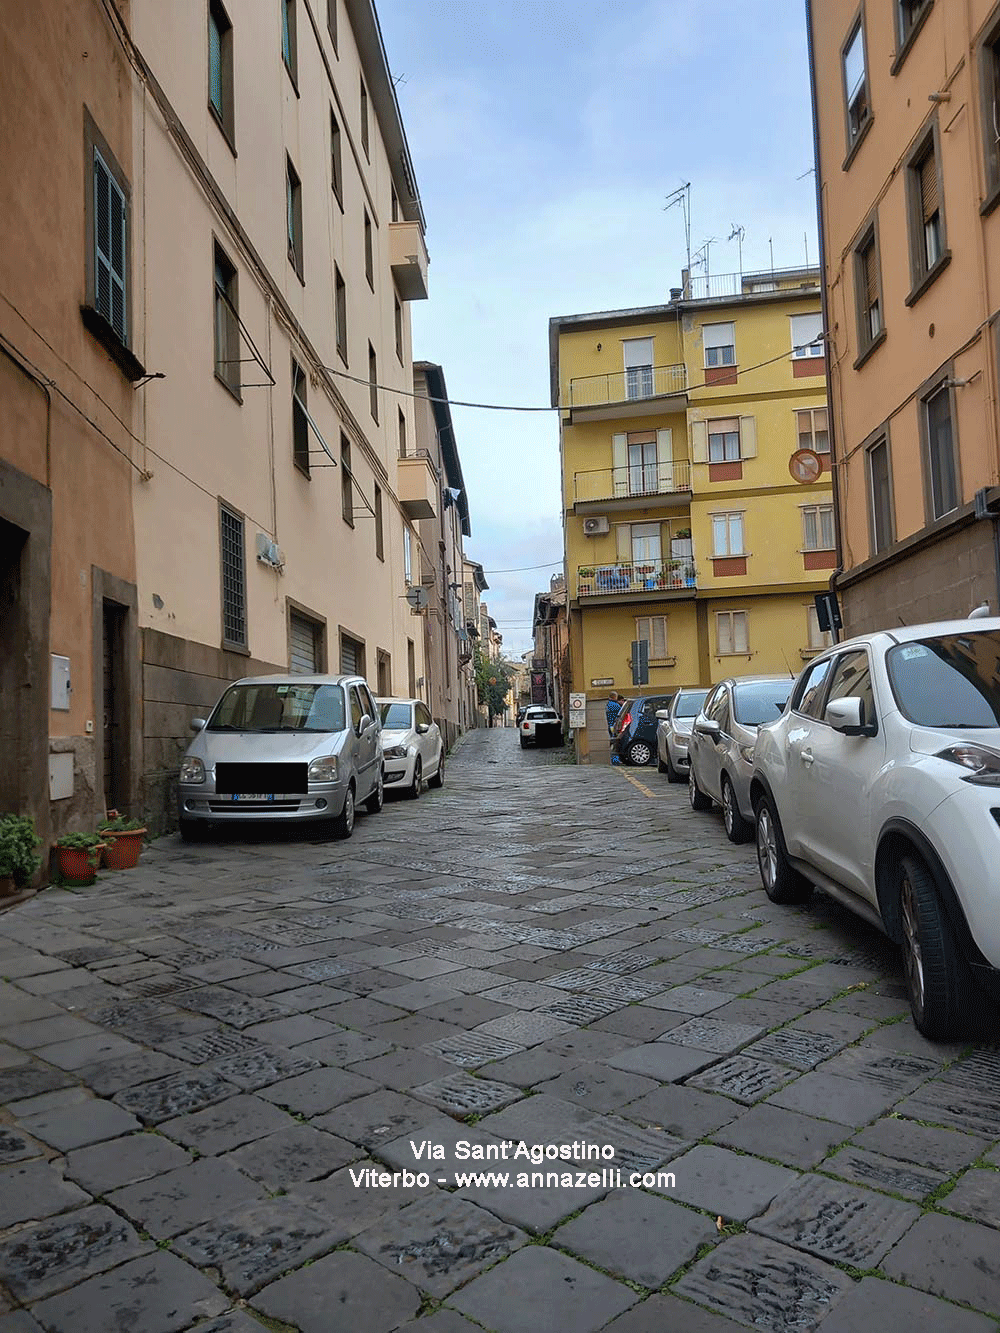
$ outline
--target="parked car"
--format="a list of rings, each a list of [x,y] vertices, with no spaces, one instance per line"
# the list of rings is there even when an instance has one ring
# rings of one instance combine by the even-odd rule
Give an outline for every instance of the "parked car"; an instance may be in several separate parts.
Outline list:
[[[336,836],[349,838],[354,828],[356,804],[363,803],[372,814],[382,809],[384,788],[381,729],[378,712],[365,679],[352,675],[274,675],[240,679],[227,688],[207,720],[195,719],[191,725],[198,731],[182,761],[177,789],[180,835],[189,840],[210,824],[235,824],[257,821],[331,823]]]
[[[791,676],[749,676],[723,680],[716,685],[706,699],[703,708],[694,721],[689,748],[688,790],[692,810],[710,809],[713,801],[721,805],[726,833],[732,843],[749,841],[754,832],[754,813],[750,795],[750,783],[753,771],[753,752],[759,725],[778,719],[784,709],[793,683]]]
[[[376,702],[380,710],[384,761],[384,780],[387,787],[405,789],[406,795],[413,799],[418,799],[425,781],[430,787],[439,788],[444,785],[445,747],[441,733],[426,704],[418,699],[392,698],[377,698]]]
[[[777,723],[760,729],[750,792],[755,806],[758,861],[764,889],[773,902],[804,902],[816,884],[900,944],[914,1025],[927,1037],[938,1039],[962,1033],[976,1006],[972,978],[977,977],[996,996],[1000,963],[1000,893],[997,876],[1000,842],[1000,619],[988,618],[909,626],[865,635],[830,648],[807,664],[795,684],[788,711]]]
[[[656,715],[658,720],[656,735],[658,758],[658,771],[666,774],[671,783],[685,782],[689,763],[688,755],[690,736],[694,720],[700,711],[708,693],[708,689],[679,689],[668,708],[658,710]]]
[[[656,745],[657,711],[668,709],[674,694],[657,694],[628,699],[622,704],[615,722],[610,745],[612,756],[616,756],[620,762],[637,766],[645,766],[653,763],[656,757]]]
[[[529,744],[540,745],[562,745],[564,741],[562,718],[553,708],[539,705],[531,705],[525,709],[519,728],[520,748],[526,748]]]

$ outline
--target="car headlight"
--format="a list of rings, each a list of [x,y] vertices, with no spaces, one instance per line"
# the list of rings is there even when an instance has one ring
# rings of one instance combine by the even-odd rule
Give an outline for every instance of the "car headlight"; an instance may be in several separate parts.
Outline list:
[[[993,786],[1000,786],[1000,753],[994,750],[976,743],[960,743],[950,746],[938,753],[937,757],[956,764],[968,771],[962,775],[963,780],[976,785]]]
[[[689,737],[684,734],[676,734],[674,737],[674,743],[678,749],[686,749],[689,745]]]
[[[400,759],[405,759],[407,755],[407,750],[405,746],[401,745],[394,745],[384,749],[383,753],[385,758]]]
[[[202,783],[206,782],[206,773],[203,761],[197,757],[186,756],[181,763],[179,778],[180,782],[189,784]]]
[[[338,777],[338,757],[333,755],[316,758],[310,763],[308,771],[308,780],[318,782],[335,782]]]
[[[752,763],[754,755],[754,745],[739,744],[738,747],[741,758],[748,763]]]

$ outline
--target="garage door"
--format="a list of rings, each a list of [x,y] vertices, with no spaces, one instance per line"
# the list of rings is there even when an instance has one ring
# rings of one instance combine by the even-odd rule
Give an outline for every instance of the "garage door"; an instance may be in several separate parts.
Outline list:
[[[295,674],[314,674],[320,670],[319,651],[319,627],[314,622],[293,613],[290,618],[290,673]]]
[[[347,636],[342,634],[341,645],[341,658],[340,671],[345,674],[360,674],[360,666],[362,659],[363,645]]]

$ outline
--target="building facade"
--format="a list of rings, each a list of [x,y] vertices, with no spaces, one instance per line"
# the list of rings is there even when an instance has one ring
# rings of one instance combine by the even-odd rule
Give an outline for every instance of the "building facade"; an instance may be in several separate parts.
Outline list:
[[[992,0],[896,0],[885,3],[810,0],[808,13],[834,451],[841,557],[836,583],[847,633],[964,615],[987,600],[995,614],[1000,600],[998,408],[998,317],[1000,298],[1000,7]]]
[[[648,643],[649,677],[642,693],[670,693],[679,686],[712,683],[728,675],[793,672],[825,642],[815,621],[814,593],[825,589],[836,560],[829,468],[822,325],[817,269],[797,269],[683,280],[667,305],[552,319],[550,323],[552,402],[559,407],[572,690],[587,693],[587,730],[577,739],[580,758],[607,755],[605,705],[609,691],[632,692],[632,642]]]
[[[569,663],[569,641],[565,576],[560,572],[551,577],[549,590],[545,593],[537,593],[534,599],[532,628],[534,647],[531,657],[531,669],[533,680],[542,675],[540,699],[531,701],[548,704],[556,709],[564,719],[568,719],[570,678]],[[515,690],[514,699],[519,698],[519,692]]]

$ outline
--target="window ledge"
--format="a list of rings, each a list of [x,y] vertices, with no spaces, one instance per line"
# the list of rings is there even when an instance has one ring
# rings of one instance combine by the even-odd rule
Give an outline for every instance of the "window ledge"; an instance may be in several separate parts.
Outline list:
[[[235,400],[238,404],[242,405],[243,401],[240,389],[230,384],[219,372],[217,368],[214,372],[214,376],[216,380]]]
[[[897,52],[890,68],[890,75],[895,76],[902,66],[919,33],[924,25],[933,7],[934,0],[928,0],[909,33]]]
[[[282,62],[287,74],[292,87],[297,99],[302,98],[298,88],[296,76],[293,72],[287,61],[282,56]]]
[[[217,127],[224,138],[231,151],[234,158],[239,158],[235,144],[233,132],[227,127],[214,104],[209,100],[208,105],[211,117]]]
[[[870,130],[874,120],[874,115],[871,114],[859,132],[853,144],[850,148],[842,164],[842,170],[847,171],[852,163],[862,144],[866,138]]]
[[[1000,203],[1000,174],[997,179],[988,192],[980,207],[980,212],[981,216],[988,216]]]
[[[311,482],[311,473],[308,468],[303,466],[299,461],[293,458],[293,466],[298,473],[306,480]]]
[[[121,340],[109,322],[93,306],[83,304],[80,308],[84,325],[105,349],[128,380],[134,382],[144,378],[146,374],[145,369],[134,354]]]
[[[249,647],[245,644],[239,644],[223,639],[220,645],[223,651],[237,654],[241,656],[249,658],[251,655]]]
[[[349,360],[345,349],[338,343],[336,349],[338,355],[346,368],[349,368]]]
[[[859,355],[853,363],[853,369],[857,370],[861,368],[886,339],[887,335],[887,330],[883,327],[879,333],[866,347]]]
[[[951,254],[950,250],[945,250],[935,263],[920,279],[913,287],[905,299],[905,304],[909,307],[916,303],[924,293],[934,282],[944,269],[950,264]]]

